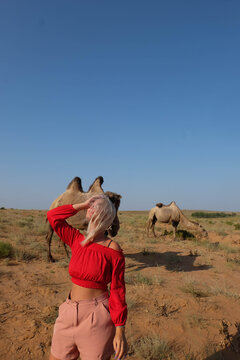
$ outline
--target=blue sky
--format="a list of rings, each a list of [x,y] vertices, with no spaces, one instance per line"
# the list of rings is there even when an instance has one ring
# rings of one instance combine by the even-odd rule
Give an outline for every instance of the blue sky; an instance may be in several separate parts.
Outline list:
[[[66,187],[73,177],[80,176],[85,190],[99,174],[104,177],[103,189],[114,191],[122,195],[121,210],[148,210],[157,202],[170,203],[173,199],[182,209],[198,209],[240,211],[239,179],[240,135],[240,50],[239,46],[240,24],[240,2],[236,0],[171,0],[85,1],[79,0],[25,1],[0,1],[0,122],[0,149],[1,153],[0,206],[27,209],[47,209],[51,203]]]

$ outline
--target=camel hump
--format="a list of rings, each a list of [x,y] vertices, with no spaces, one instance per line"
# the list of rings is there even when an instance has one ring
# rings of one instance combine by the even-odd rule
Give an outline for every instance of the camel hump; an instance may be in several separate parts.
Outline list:
[[[111,202],[115,205],[116,209],[118,209],[120,204],[120,199],[122,198],[121,195],[111,192],[107,191],[108,192],[103,193],[108,196]]]
[[[83,192],[83,190],[81,180],[79,177],[75,177],[69,184],[67,187],[67,190],[72,189],[70,190],[77,191]]]
[[[98,176],[90,186],[88,190],[88,192],[94,192],[99,190],[99,188],[102,192],[103,191],[101,185],[103,184],[104,180],[102,176],[99,176],[99,178]]]
[[[156,206],[160,208],[165,204],[162,203],[157,203]]]

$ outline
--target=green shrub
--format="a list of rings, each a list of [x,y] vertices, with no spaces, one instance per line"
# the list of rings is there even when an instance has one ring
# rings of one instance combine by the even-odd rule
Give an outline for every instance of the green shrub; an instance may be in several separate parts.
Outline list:
[[[184,240],[189,239],[187,238],[192,238],[192,239],[196,237],[191,233],[185,230],[177,230],[176,233],[176,237],[181,239]]]
[[[9,243],[4,242],[0,242],[0,258],[4,258],[11,257],[13,254],[13,248],[11,244]]]
[[[209,212],[211,213],[205,212],[195,212],[190,216],[197,218],[218,218],[231,217],[236,216],[236,213],[232,213],[216,212]]]
[[[236,230],[240,230],[240,224],[234,224],[235,231]]]

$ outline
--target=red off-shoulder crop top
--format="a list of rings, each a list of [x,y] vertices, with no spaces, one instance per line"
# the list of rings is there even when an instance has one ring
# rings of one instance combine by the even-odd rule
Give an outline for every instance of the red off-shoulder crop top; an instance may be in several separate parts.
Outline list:
[[[116,327],[125,325],[127,317],[127,307],[125,299],[125,283],[124,279],[125,263],[125,258],[122,251],[118,251],[93,242],[88,243],[85,247],[80,244],[84,239],[84,235],[77,229],[68,224],[65,220],[69,217],[75,215],[78,211],[74,209],[72,205],[63,205],[48,211],[47,216],[49,223],[60,238],[63,241],[71,247],[72,254],[69,266],[69,273],[73,283],[83,287],[107,290],[107,285],[111,283],[110,287],[109,308],[112,320]]]

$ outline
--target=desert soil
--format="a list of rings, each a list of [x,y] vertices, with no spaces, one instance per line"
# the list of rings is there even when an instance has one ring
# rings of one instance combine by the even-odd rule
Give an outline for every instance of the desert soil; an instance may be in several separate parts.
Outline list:
[[[121,228],[116,238],[124,251],[126,258],[126,284],[129,313],[126,331],[129,344],[129,360],[215,360],[219,359],[232,360],[240,360],[240,231],[235,229],[240,222],[240,212],[233,217],[213,219],[196,219],[208,230],[208,238],[199,238],[197,233],[179,232],[177,241],[172,240],[171,227],[159,224],[156,228],[157,238],[145,234],[147,212],[126,212],[120,211]],[[71,284],[68,273],[68,260],[59,239],[54,235],[52,250],[56,263],[47,262],[47,249],[45,237],[47,227],[45,223],[46,211],[30,210],[0,209],[0,241],[11,243],[15,251],[10,257],[0,259],[0,359],[17,360],[27,360],[48,359],[54,322],[57,315],[58,307],[67,297]],[[191,219],[192,211],[183,211]]]

